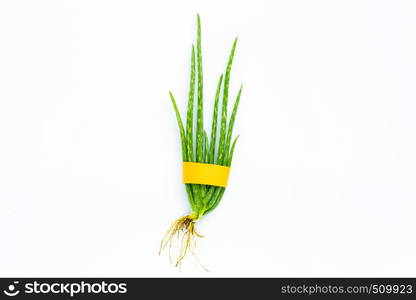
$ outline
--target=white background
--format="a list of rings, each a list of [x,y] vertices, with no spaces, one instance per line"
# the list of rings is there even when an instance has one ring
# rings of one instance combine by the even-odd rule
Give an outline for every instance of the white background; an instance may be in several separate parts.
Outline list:
[[[1,1],[0,9],[0,276],[416,276],[416,139],[416,3],[411,1],[65,1]],[[199,229],[206,236],[198,245],[198,256],[211,272],[204,272],[190,256],[180,272],[169,264],[167,257],[157,257],[159,241],[172,221],[189,211],[181,176],[181,160],[179,134],[168,94],[172,89],[182,113],[185,109],[189,72],[190,47],[195,38],[196,12],[202,17],[206,113],[211,114],[215,86],[219,75],[224,69],[233,38],[239,36],[231,82],[232,100],[243,81],[244,89],[235,129],[241,136],[237,146],[229,186],[218,209],[200,222]]]

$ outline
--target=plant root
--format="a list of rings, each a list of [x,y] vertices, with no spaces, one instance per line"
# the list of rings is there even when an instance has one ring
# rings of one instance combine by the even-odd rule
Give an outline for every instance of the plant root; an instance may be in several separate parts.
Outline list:
[[[180,268],[183,260],[188,252],[191,252],[199,264],[204,270],[208,271],[199,261],[195,254],[196,242],[196,237],[203,238],[204,236],[200,234],[196,231],[196,221],[188,216],[183,216],[173,222],[171,226],[163,238],[160,244],[159,256],[167,246],[168,248],[169,260],[172,265],[172,259],[171,250],[173,241],[176,236],[179,241],[180,239],[180,250],[175,263],[175,267]]]

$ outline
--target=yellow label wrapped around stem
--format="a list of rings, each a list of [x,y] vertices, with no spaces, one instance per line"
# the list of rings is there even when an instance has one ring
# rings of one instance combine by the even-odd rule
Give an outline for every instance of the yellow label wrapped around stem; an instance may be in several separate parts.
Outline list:
[[[215,186],[226,187],[227,185],[230,169],[230,167],[212,164],[199,163],[191,162],[183,162],[183,183],[198,184],[210,185]]]

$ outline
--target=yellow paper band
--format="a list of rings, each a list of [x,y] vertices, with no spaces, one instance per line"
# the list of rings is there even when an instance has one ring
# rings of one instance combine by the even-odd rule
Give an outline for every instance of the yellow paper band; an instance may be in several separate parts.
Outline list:
[[[227,185],[230,169],[230,167],[217,165],[213,164],[209,164],[189,162],[183,162],[183,183],[202,184],[215,186],[226,187]]]

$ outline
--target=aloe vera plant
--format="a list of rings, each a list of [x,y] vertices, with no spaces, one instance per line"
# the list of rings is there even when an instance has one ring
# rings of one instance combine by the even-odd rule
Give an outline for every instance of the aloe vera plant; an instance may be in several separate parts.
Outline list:
[[[202,53],[201,40],[201,24],[199,14],[197,20],[197,37],[196,48],[192,45],[190,81],[186,120],[185,124],[182,120],[173,94],[169,92],[178,124],[182,149],[182,161],[187,162],[192,162],[225,166],[231,166],[234,151],[238,136],[231,143],[234,125],[242,90],[241,85],[229,117],[227,112],[229,93],[229,87],[232,64],[237,43],[237,37],[234,41],[224,75],[220,74],[215,95],[210,137],[204,129],[203,110],[204,106]],[[190,214],[176,220],[172,225],[162,240],[160,247],[160,252],[167,246],[171,248],[173,236],[183,234],[179,255],[176,261],[176,266],[180,265],[188,251],[194,252],[195,237],[202,237],[195,229],[196,222],[217,207],[224,195],[225,187],[199,184],[186,184],[185,186],[191,209]],[[194,113],[195,105],[197,110],[195,121]]]

